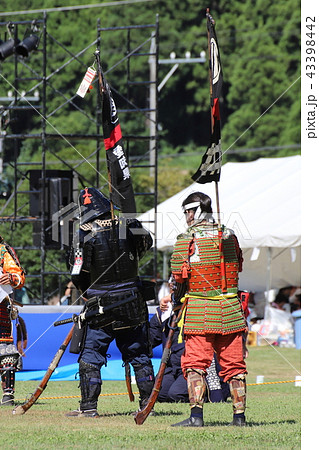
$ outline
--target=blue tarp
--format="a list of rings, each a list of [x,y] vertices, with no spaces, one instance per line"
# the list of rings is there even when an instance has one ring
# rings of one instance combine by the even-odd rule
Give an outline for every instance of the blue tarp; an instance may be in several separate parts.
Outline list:
[[[78,314],[81,310],[81,306],[38,306],[26,306],[19,308],[20,314],[25,321],[28,334],[28,346],[25,352],[26,356],[22,358],[23,362],[23,367],[22,371],[16,373],[16,380],[41,380],[46,372],[52,360],[65,338],[72,325],[71,323],[59,326],[53,326],[55,321],[71,318],[74,313]],[[125,374],[120,353],[113,340],[107,353],[111,355],[106,367],[102,367],[102,380],[125,380]],[[52,380],[74,380],[75,376],[78,371],[78,355],[69,353],[68,348],[63,355],[60,364],[51,377]],[[154,350],[153,359],[155,373],[157,371],[161,356],[162,350],[160,346]],[[153,315],[155,307],[149,307],[150,318]]]
[[[103,366],[101,372],[101,376],[102,380],[112,380],[121,381],[125,380],[125,371],[122,365],[122,360],[115,360],[113,361],[108,361],[107,367]],[[52,375],[50,380],[55,381],[74,381],[75,379],[79,380],[78,369],[78,364],[69,364],[71,365],[58,366]],[[21,381],[38,380],[42,380],[42,379],[46,372],[46,370],[40,370],[36,371],[22,371],[16,373],[16,380]],[[152,359],[155,375],[158,371],[161,360],[158,358],[154,358]],[[132,369],[132,377],[134,373]]]

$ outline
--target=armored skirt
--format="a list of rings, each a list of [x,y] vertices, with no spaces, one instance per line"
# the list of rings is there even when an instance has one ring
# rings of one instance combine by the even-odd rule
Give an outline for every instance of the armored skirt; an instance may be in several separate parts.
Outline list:
[[[188,300],[187,310],[185,315],[184,328],[184,334],[196,334],[201,335],[213,333],[214,334],[229,334],[245,330],[246,325],[241,305],[236,295],[235,297],[224,297],[217,299],[206,299],[193,297],[189,297]]]

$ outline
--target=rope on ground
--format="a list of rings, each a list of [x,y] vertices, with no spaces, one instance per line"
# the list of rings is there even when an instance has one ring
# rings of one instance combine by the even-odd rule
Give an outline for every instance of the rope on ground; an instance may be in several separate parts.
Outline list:
[[[289,380],[285,381],[280,381],[270,382],[254,383],[247,384],[247,386],[261,385],[276,384],[283,383],[287,383],[296,382],[296,380]],[[299,381],[300,383],[300,380]]]
[[[43,397],[41,395],[40,399],[45,400],[56,399],[60,399],[77,398],[81,398],[81,395],[74,395],[72,396],[61,396]],[[126,392],[124,393],[114,393],[104,394],[100,394],[100,397],[105,396],[113,396],[128,395],[128,393]],[[16,399],[14,400],[21,401],[25,401],[25,399]],[[139,395],[139,392],[133,392],[133,394],[138,395]]]
[[[248,386],[254,386],[258,385],[258,386],[262,385],[277,384],[296,382],[296,380],[289,380],[285,381],[276,381],[272,382],[254,383],[250,383],[246,385]],[[79,395],[75,395],[71,396],[63,396],[45,397],[41,397],[42,400],[60,399],[77,398],[81,398],[81,396]],[[125,393],[114,393],[100,394],[100,396],[115,396],[128,395],[127,392],[123,392]],[[139,395],[139,392],[133,392],[134,395]],[[14,399],[20,401],[24,400],[26,399]]]

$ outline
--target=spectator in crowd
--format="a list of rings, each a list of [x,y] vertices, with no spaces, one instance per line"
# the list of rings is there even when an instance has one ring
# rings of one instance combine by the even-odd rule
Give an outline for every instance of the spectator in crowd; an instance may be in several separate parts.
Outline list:
[[[289,302],[288,298],[284,295],[280,293],[278,293],[275,299],[271,304],[271,306],[277,309],[284,311],[286,311],[286,310],[285,306],[290,303]]]
[[[296,311],[301,310],[301,293],[296,295],[292,303],[291,304],[291,312],[292,312]]]
[[[181,356],[184,350],[184,342],[178,342],[180,328],[178,328],[174,333],[171,348],[170,356],[166,366],[162,382],[162,386],[157,399],[158,402],[188,402],[188,395],[187,384],[182,372],[181,365]],[[159,306],[150,321],[150,338],[153,349],[154,348],[161,345],[165,347],[169,331],[169,319],[162,316],[166,313],[161,313]]]
[[[62,305],[76,305],[83,304],[84,302],[80,292],[73,283],[72,281],[69,281],[66,286],[64,294],[60,301],[61,306]]]

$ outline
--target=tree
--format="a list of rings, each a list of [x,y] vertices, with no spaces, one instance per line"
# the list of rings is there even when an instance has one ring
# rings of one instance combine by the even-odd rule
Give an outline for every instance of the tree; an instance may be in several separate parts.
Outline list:
[[[224,74],[224,88],[221,100],[222,146],[225,152],[224,161],[235,159],[244,161],[263,156],[280,156],[299,151],[300,135],[300,0],[279,0],[275,3],[270,0],[212,0],[210,11],[215,20]],[[98,144],[94,140],[62,139],[64,134],[81,133],[86,135],[97,133],[97,117],[99,112],[95,87],[83,100],[75,94],[87,68],[93,64],[98,18],[102,27],[129,25],[154,24],[158,13],[160,26],[159,59],[167,59],[173,50],[177,57],[184,57],[187,50],[197,57],[207,46],[205,10],[200,0],[160,0],[149,3],[140,3],[88,9],[48,12],[47,17],[47,121],[47,132],[60,134],[61,139],[47,139],[45,156],[48,168],[56,168],[59,160],[69,161],[77,170],[83,183],[96,183],[95,154]],[[191,182],[190,174],[194,173],[208,144],[210,131],[209,78],[207,64],[185,64],[181,65],[159,93],[160,156],[167,156],[166,161],[160,160],[158,201],[164,200]],[[101,33],[101,61],[119,109],[124,110],[128,107],[125,96],[139,108],[146,108],[148,100],[147,88],[127,82],[127,61],[121,57],[128,52],[126,36],[118,29],[109,33]],[[18,157],[20,162],[41,162],[40,139],[34,138],[13,142],[5,139],[4,149],[6,166],[4,177],[13,179],[12,161]],[[30,132],[41,134],[44,125],[40,110],[10,111],[0,107],[0,115],[8,133]],[[33,89],[38,82],[41,98],[42,57],[40,40],[40,48],[18,64],[18,91]],[[148,135],[146,115],[129,114],[124,112],[119,115],[124,136],[136,133]],[[15,70],[13,57],[1,62],[0,88],[3,93],[12,88]],[[50,0],[15,0],[13,9],[23,11],[57,7],[61,4]],[[133,81],[149,80],[148,58],[140,55],[134,61]],[[152,184],[147,171],[132,170],[135,189],[149,191]],[[18,228],[16,233],[8,223],[4,230],[22,245],[31,245],[32,231],[24,233]],[[130,159],[145,157],[148,150],[142,142],[133,146],[128,143]],[[130,30],[131,49],[143,38],[148,39],[149,31]],[[4,20],[15,21],[44,17],[40,13],[13,16]],[[152,206],[147,195],[136,201],[141,212]],[[160,64],[158,69],[159,81],[163,79],[170,67]],[[33,265],[33,257],[27,254],[22,256],[27,264]],[[195,158],[182,157],[192,152],[198,155],[198,164],[194,163]],[[54,279],[48,280],[47,292],[55,288]],[[64,265],[63,256],[57,263],[52,255],[51,263]],[[0,30],[2,40],[6,39],[4,25]],[[26,195],[24,211],[28,211],[28,199]],[[96,4],[95,0],[87,0],[85,4]],[[100,171],[106,173],[104,160]],[[23,26],[19,25],[19,34],[23,32]],[[9,207],[5,214],[12,213]],[[149,41],[145,48],[149,50]]]

